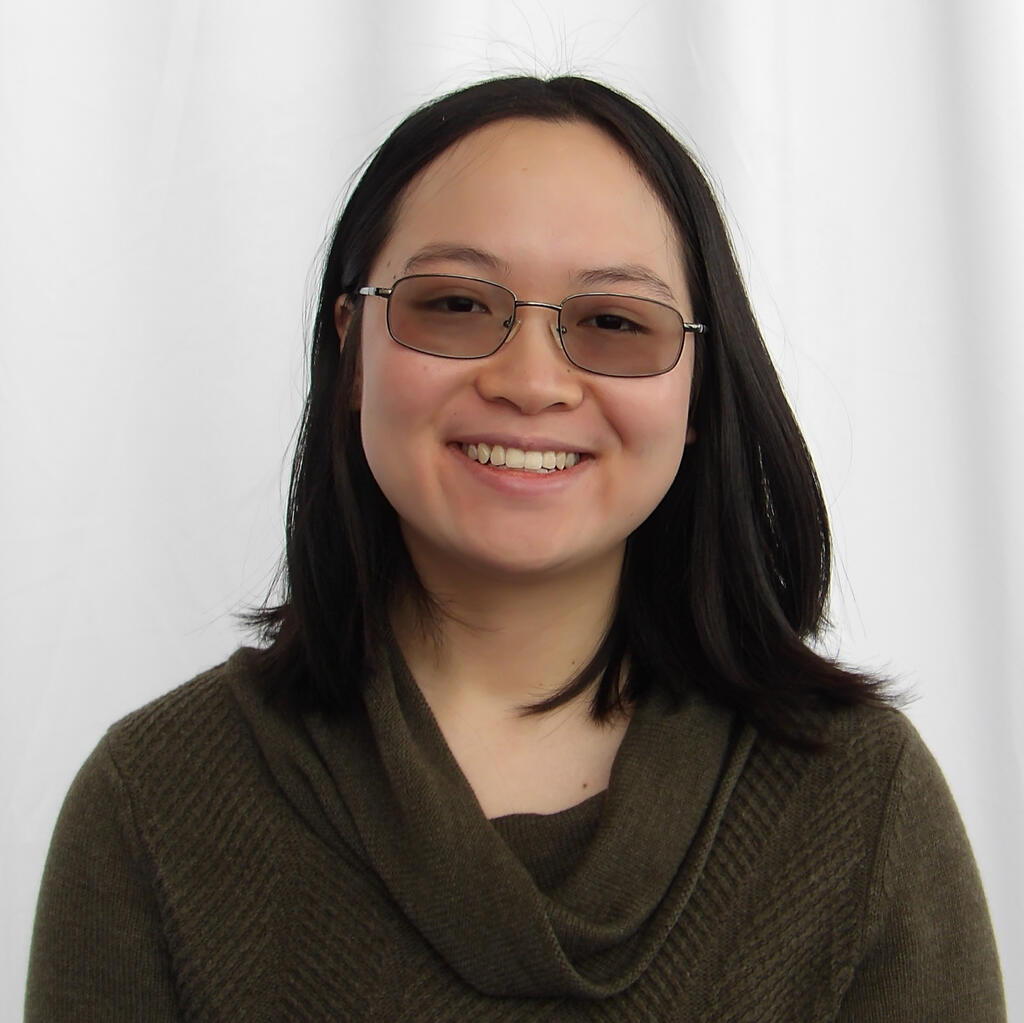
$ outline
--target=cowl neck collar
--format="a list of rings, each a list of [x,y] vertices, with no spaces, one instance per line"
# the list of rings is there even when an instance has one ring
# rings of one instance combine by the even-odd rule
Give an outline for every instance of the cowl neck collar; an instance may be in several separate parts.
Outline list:
[[[412,925],[459,976],[482,993],[494,996],[603,998],[623,991],[639,977],[679,920],[700,874],[723,812],[752,742],[750,731],[734,728],[734,715],[694,694],[677,710],[655,695],[636,708],[616,757],[606,792],[588,801],[600,815],[588,844],[570,869],[543,890],[483,811],[394,643],[364,687],[364,712],[340,721],[310,714],[297,723],[305,734],[282,744],[281,720],[272,723],[278,741],[264,745],[269,765],[295,807],[325,839],[341,842],[374,872]],[[518,841],[551,842],[559,815],[502,817],[516,827]],[[530,830],[531,816],[543,826]]]

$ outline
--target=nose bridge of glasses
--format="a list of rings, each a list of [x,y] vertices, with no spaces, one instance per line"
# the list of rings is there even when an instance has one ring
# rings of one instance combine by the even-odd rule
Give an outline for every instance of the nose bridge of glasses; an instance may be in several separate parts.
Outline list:
[[[561,304],[548,303],[544,302],[522,300],[516,299],[514,303],[515,308],[524,307],[536,307],[549,309],[560,312],[562,308]]]
[[[522,324],[522,320],[517,314],[520,307],[530,307],[551,310],[557,314],[555,319],[551,320],[548,325],[553,339],[561,346],[561,335],[564,331],[560,324],[561,304],[536,301],[530,301],[515,299],[512,313],[505,323],[508,332],[505,339],[506,344],[513,339],[518,332]]]
[[[508,341],[516,333],[522,321],[517,315],[519,307],[530,307],[551,310],[557,314],[554,322],[548,324],[555,341],[560,341],[560,333],[565,333],[560,321],[562,308],[561,304],[516,299],[514,302],[513,311],[506,325],[509,329]]]

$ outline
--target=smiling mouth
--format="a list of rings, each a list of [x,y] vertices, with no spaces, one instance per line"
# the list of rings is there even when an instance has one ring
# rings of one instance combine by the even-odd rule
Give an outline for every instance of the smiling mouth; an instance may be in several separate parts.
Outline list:
[[[578,464],[581,458],[577,452],[525,450],[480,442],[473,444],[458,444],[465,455],[483,465],[541,473],[556,472],[571,468]]]

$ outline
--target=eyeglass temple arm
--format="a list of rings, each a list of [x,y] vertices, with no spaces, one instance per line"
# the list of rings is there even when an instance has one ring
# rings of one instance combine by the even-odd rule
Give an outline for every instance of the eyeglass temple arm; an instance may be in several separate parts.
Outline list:
[[[357,293],[362,296],[379,297],[388,298],[392,294],[393,288],[366,286],[358,288]]]

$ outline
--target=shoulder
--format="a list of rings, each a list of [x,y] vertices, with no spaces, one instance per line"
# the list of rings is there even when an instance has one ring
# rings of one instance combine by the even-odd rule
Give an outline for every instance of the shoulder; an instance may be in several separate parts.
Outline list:
[[[851,804],[857,807],[866,826],[868,874],[866,927],[871,941],[887,930],[889,940],[895,932],[914,944],[916,957],[927,958],[918,946],[943,919],[948,923],[949,947],[943,949],[947,961],[935,970],[948,971],[961,943],[980,955],[976,973],[990,981],[998,969],[984,894],[969,840],[951,790],[933,754],[909,719],[898,710],[862,708],[837,714],[832,724],[836,741],[829,755],[833,773],[854,783],[844,787]]]
[[[112,764],[133,803],[170,802],[193,787],[207,787],[214,778],[220,780],[252,771],[256,749],[244,707],[262,702],[251,660],[253,651],[242,648],[223,663],[208,670],[112,724],[100,745]]]
[[[905,826],[914,818],[928,816],[935,827],[962,831],[959,815],[947,783],[934,756],[915,726],[905,714],[897,709],[881,707],[862,707],[835,712],[830,721],[828,735],[830,747],[823,757],[834,772],[854,778],[859,786],[867,786],[875,789],[875,800],[884,815],[883,827],[891,832]]]
[[[831,722],[832,749],[825,755],[832,760],[835,770],[855,775],[862,786],[873,787],[876,791],[873,801],[880,812],[880,871],[892,870],[896,862],[918,856],[934,860],[939,849],[965,863],[971,859],[970,849],[954,799],[936,759],[911,721],[901,711],[885,708],[859,708],[837,714]]]
[[[855,748],[901,749],[907,742],[921,742],[918,734],[910,719],[901,711],[893,707],[869,705],[834,709],[824,717],[825,735],[827,742],[838,750],[849,750]]]
[[[868,706],[837,708],[808,714],[801,727],[802,733],[820,744],[819,749],[801,749],[757,732],[752,752],[755,763],[764,763],[766,769],[799,776],[804,783],[841,790],[860,790],[874,802],[885,799],[888,787],[903,767],[934,765],[932,757],[920,735],[905,714],[891,706]]]
[[[239,686],[255,691],[256,685],[250,666],[251,650],[241,647],[227,660],[205,671],[130,713],[111,725],[106,738],[117,749],[142,743],[154,749],[187,736],[194,738],[203,737],[215,730],[225,716],[230,716],[235,700],[233,693]]]
[[[911,721],[901,711],[882,706],[835,709],[817,720],[816,734],[825,742],[821,750],[801,751],[761,735],[755,740],[735,793],[739,807],[752,806],[748,816],[764,813],[771,821],[781,847],[820,846],[820,855],[830,862],[847,864],[841,870],[859,876],[858,885],[870,886],[893,862],[893,857],[921,846],[921,833],[958,837],[964,834],[958,813],[938,765]]]
[[[843,822],[841,850],[855,849],[857,856],[848,860],[858,908],[855,955],[844,979],[843,1019],[1003,1019],[1000,971],[984,893],[969,841],[951,791],[932,753],[908,718],[897,710],[859,708],[835,714],[830,723],[831,745],[819,763],[823,774],[833,780],[829,790],[817,794],[835,802],[834,819]]]
[[[825,768],[840,775],[849,776],[861,782],[889,786],[904,772],[937,772],[938,768],[926,744],[909,718],[901,710],[883,706],[861,706],[834,710],[825,718],[823,734],[826,748],[817,757]]]
[[[250,883],[245,878],[264,877],[269,885],[296,828],[296,791],[299,805],[318,764],[302,723],[268,704],[254,666],[254,651],[242,648],[227,660],[119,720],[109,729],[91,761],[104,763],[122,815],[162,884],[162,898],[174,903],[173,914],[190,913],[195,892],[207,892],[207,884],[194,871],[219,879],[217,893]],[[176,904],[183,897],[189,905]]]

